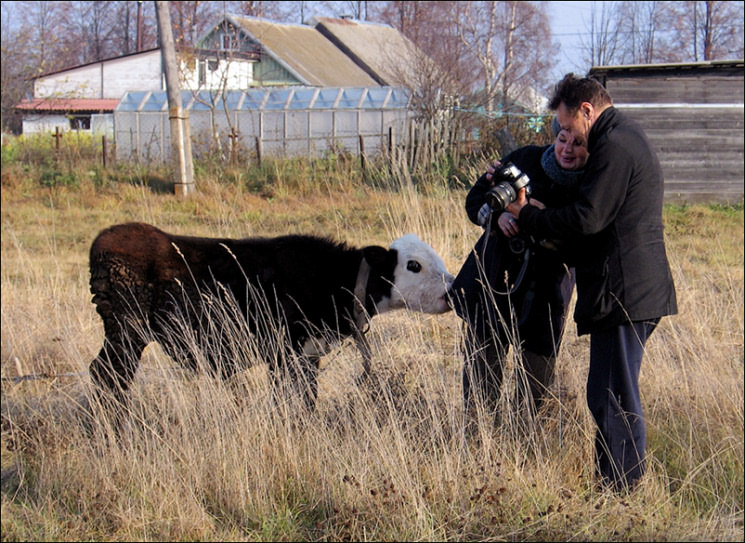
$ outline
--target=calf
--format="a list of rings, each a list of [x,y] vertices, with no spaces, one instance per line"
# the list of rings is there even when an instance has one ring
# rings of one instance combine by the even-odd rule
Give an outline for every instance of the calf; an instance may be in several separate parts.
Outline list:
[[[434,250],[411,233],[397,240],[388,249],[378,246],[356,248],[321,237],[294,235],[270,238],[220,239],[172,235],[144,223],[130,223],[110,227],[99,233],[90,250],[91,291],[96,308],[104,323],[105,338],[103,347],[89,367],[93,381],[103,390],[111,391],[121,402],[136,372],[142,351],[149,342],[157,341],[171,358],[196,368],[194,344],[226,344],[231,322],[215,322],[215,307],[232,308],[221,313],[223,320],[244,319],[255,339],[276,383],[281,365],[302,390],[309,407],[313,407],[317,394],[318,359],[335,343],[354,335],[368,371],[370,354],[363,333],[370,316],[402,307],[435,315],[449,310],[447,294],[453,279]],[[203,354],[210,369],[225,379],[241,368],[220,348],[207,348]]]

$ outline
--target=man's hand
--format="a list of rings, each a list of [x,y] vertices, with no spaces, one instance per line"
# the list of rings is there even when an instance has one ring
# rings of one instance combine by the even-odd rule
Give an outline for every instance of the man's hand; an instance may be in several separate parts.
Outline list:
[[[512,214],[515,219],[519,218],[519,215],[522,208],[529,204],[526,194],[526,188],[521,188],[518,193],[516,200],[507,206],[506,210]],[[537,207],[543,206],[544,207],[542,203],[535,201],[541,205]]]
[[[506,237],[510,238],[518,234],[520,230],[516,220],[511,214],[507,212],[503,212],[499,217],[497,222],[499,227]]]

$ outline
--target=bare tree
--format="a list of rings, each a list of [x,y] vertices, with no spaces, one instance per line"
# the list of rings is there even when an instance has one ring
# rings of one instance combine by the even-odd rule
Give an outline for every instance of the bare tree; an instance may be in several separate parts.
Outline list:
[[[28,1],[18,2],[17,11],[20,17],[22,26],[27,27],[30,34],[29,47],[25,52],[35,75],[66,66],[66,61],[61,38],[64,34],[64,27],[69,6],[69,2],[42,1]]]
[[[743,58],[743,3],[738,1],[709,1],[670,2],[674,15],[674,26],[677,47],[681,54],[681,61],[705,61],[719,59]]]
[[[369,6],[371,20],[387,23],[407,37],[425,57],[416,61],[417,66],[414,71],[419,74],[417,86],[424,96],[435,96],[439,93],[446,96],[461,96],[469,94],[478,80],[478,63],[461,40],[457,22],[464,10],[464,2],[417,2],[395,1],[393,2],[377,2]]]
[[[0,94],[2,126],[2,131],[9,130],[15,132],[20,132],[20,118],[16,116],[13,108],[23,99],[24,95],[31,91],[31,86],[27,78],[36,72],[35,66],[29,62],[30,58],[28,54],[32,47],[34,37],[31,28],[25,25],[21,25],[18,12],[7,9],[9,3],[2,3],[2,27],[0,31],[0,51],[2,58],[0,65]]]
[[[328,4],[335,16],[350,16],[354,19],[359,20],[367,20],[369,15],[368,8],[370,3],[366,0],[349,0],[345,1],[328,2]]]
[[[120,54],[129,54],[138,50],[138,43],[142,51],[157,46],[157,27],[153,3],[140,0],[122,0],[113,3],[115,12],[113,19],[112,38],[113,48]],[[138,12],[141,19],[138,27]]]
[[[234,4],[227,2],[207,2],[196,0],[185,0],[171,3],[170,9],[175,41],[178,46],[187,46],[192,47],[202,35],[206,31],[220,18],[229,13]]]
[[[709,1],[679,2],[666,1],[618,2],[593,2],[591,23],[588,29],[589,38],[581,44],[589,65],[631,64],[667,62],[692,62],[743,57],[743,3],[730,1]]]
[[[641,64],[670,61],[669,27],[671,10],[668,2],[654,1],[625,1],[619,3],[616,16],[619,21],[619,33],[621,37],[619,53],[621,64]]]
[[[547,74],[555,49],[552,44],[550,31],[545,13],[529,2],[490,2],[464,2],[464,11],[458,22],[460,39],[468,50],[478,61],[483,84],[483,103],[487,113],[495,112],[497,95],[501,94],[500,106],[503,110],[511,91],[516,89],[541,88],[547,83]]]
[[[114,38],[116,7],[114,2],[99,2],[75,1],[70,4],[63,41],[70,58],[71,65],[96,61],[120,55],[121,51]]]
[[[618,8],[617,2],[592,2],[590,22],[586,26],[588,37],[582,40],[580,48],[585,53],[585,62],[590,66],[610,65],[620,63],[619,55],[620,51],[620,23],[617,13]]]

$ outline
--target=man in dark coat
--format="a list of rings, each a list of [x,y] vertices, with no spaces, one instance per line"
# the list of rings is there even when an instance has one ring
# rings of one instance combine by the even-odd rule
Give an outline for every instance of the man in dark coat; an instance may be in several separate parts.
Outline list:
[[[475,398],[479,396],[487,409],[495,413],[501,393],[504,364],[510,344],[519,350],[520,370],[517,376],[517,405],[524,403],[536,414],[553,380],[555,362],[561,342],[566,316],[574,286],[574,273],[565,264],[556,248],[522,234],[511,214],[503,209],[493,209],[488,197],[497,180],[490,178],[495,169],[491,169],[477,180],[467,195],[465,206],[469,219],[474,223],[485,227],[485,231],[461,269],[453,285],[454,309],[465,321],[465,360],[463,372],[464,406],[469,413],[473,411]],[[566,131],[560,132],[558,123],[554,123],[555,143],[543,146],[529,145],[518,149],[502,158],[502,163],[514,165],[529,177],[533,196],[548,206],[561,206],[572,202],[587,158],[586,148],[573,145],[574,138]]]
[[[562,129],[570,132],[578,143],[586,143],[590,155],[576,201],[563,207],[541,209],[530,204],[523,190],[508,208],[524,231],[540,236],[565,240],[572,247],[577,277],[577,299],[574,316],[579,334],[590,334],[591,348],[587,392],[588,405],[598,427],[596,438],[596,468],[602,483],[616,490],[631,489],[645,471],[646,429],[642,411],[638,380],[645,343],[662,316],[675,314],[677,310],[675,290],[665,250],[662,219],[663,177],[659,162],[642,129],[612,105],[611,97],[598,81],[567,74],[556,87],[550,106],[556,113]]]

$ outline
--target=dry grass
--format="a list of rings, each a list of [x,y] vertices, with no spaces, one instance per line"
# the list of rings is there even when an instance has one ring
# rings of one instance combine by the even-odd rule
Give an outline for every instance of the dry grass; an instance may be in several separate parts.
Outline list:
[[[463,213],[464,191],[446,190],[444,180],[430,179],[415,188],[404,175],[397,191],[335,178],[307,189],[278,170],[270,195],[259,196],[240,185],[202,180],[200,193],[186,201],[133,184],[59,186],[41,189],[20,178],[2,178],[2,377],[44,372],[55,378],[2,384],[2,540],[743,540],[743,207],[733,210],[699,207],[666,209],[668,249],[679,298],[680,315],[664,319],[650,340],[640,379],[648,426],[650,468],[639,489],[631,496],[600,495],[592,490],[592,423],[584,403],[589,343],[569,326],[559,359],[554,395],[537,421],[523,422],[510,412],[511,395],[505,396],[502,422],[494,428],[483,419],[475,434],[465,437],[460,403],[461,327],[454,314],[433,317],[404,312],[375,317],[370,333],[376,374],[362,386],[354,385],[362,360],[349,342],[323,359],[318,409],[310,416],[269,402],[265,367],[244,354],[249,368],[225,384],[181,370],[154,345],[147,348],[133,388],[131,417],[120,438],[114,440],[98,420],[89,417],[87,365],[101,346],[103,330],[88,293],[87,249],[98,230],[115,222],[141,219],[173,232],[220,236],[274,235],[298,231],[329,235],[356,244],[387,243],[410,230],[433,245],[454,272],[479,234]],[[251,340],[236,331],[235,344],[247,345]],[[506,387],[517,378],[508,370]]]

